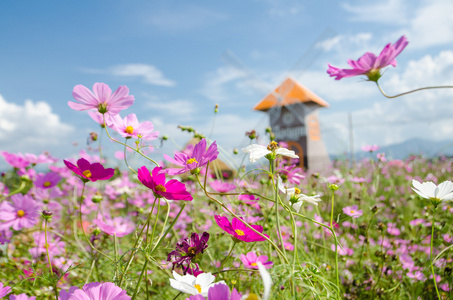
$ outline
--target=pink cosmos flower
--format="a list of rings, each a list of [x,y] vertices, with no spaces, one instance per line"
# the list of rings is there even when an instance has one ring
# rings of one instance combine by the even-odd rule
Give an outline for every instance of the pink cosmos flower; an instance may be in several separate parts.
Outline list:
[[[36,300],[36,297],[34,296],[29,296],[31,297],[28,296],[24,293],[17,295],[11,295],[9,296],[9,300]]]
[[[33,238],[37,247],[32,247],[28,250],[30,254],[34,259],[38,259],[41,255],[46,254],[47,251],[45,245],[46,244],[45,233],[42,231],[33,233]],[[60,237],[52,235],[48,235],[47,240],[49,247],[49,255],[52,260],[54,256],[57,256],[63,254],[65,250],[65,242],[61,241]]]
[[[164,155],[165,159],[174,164],[183,168],[171,168],[167,169],[167,173],[171,175],[175,175],[182,174],[189,171],[194,174],[198,174],[201,167],[205,166],[208,162],[213,161],[218,158],[217,157],[219,153],[215,140],[206,150],[207,145],[206,141],[207,140],[203,139],[195,145],[191,154],[183,153],[185,152],[176,153],[174,159],[165,154]]]
[[[61,176],[57,173],[53,172],[49,172],[45,174],[41,173],[37,175],[35,182],[35,186],[44,189],[48,189],[53,187],[57,185],[61,179]]]
[[[426,276],[420,271],[419,270],[412,272],[408,272],[406,275],[410,278],[414,279],[418,281],[422,281],[422,282],[426,280]]]
[[[268,261],[268,256],[266,255],[257,256],[255,252],[249,252],[245,255],[241,253],[240,259],[246,268],[257,269],[258,269],[258,265],[257,262],[260,262],[268,269],[272,267],[273,263],[272,261]]]
[[[238,219],[233,217],[231,224],[227,217],[223,217],[216,214],[215,219],[216,223],[226,232],[233,236],[235,238],[241,241],[248,242],[265,241],[263,240],[267,240],[253,231],[244,224]],[[261,233],[263,232],[263,227],[259,225],[251,225],[251,227]],[[269,237],[268,235],[264,234],[265,236]]]
[[[370,52],[367,52],[356,61],[348,59],[348,63],[353,69],[342,69],[329,65],[327,72],[331,77],[335,77],[335,80],[361,75],[367,75],[368,80],[377,82],[381,75],[380,70],[389,65],[396,67],[397,63],[395,59],[408,44],[407,38],[403,35],[394,45],[387,44],[378,56]]]
[[[376,145],[365,145],[361,147],[362,150],[366,152],[374,152],[380,149],[380,147]]]
[[[11,196],[12,204],[6,201],[0,204],[0,220],[5,221],[0,224],[0,230],[8,229],[12,227],[15,230],[20,230],[23,228],[29,228],[34,226],[38,222],[40,214],[40,204],[38,203],[29,195],[16,194]]]
[[[294,185],[300,185],[300,180],[304,179],[305,177],[303,174],[302,176],[303,170],[295,165],[290,165],[292,166],[285,166],[281,169],[278,170],[280,174],[280,176],[285,183],[286,180],[290,183]]]
[[[152,132],[154,128],[152,123],[150,121],[146,121],[139,123],[136,115],[133,113],[128,115],[123,119],[118,115],[114,116],[111,120],[113,125],[112,128],[116,130],[122,137],[129,138],[141,138],[145,140],[152,140],[158,138],[159,132],[157,131]]]
[[[105,169],[100,163],[95,163],[91,164],[87,159],[81,158],[77,162],[77,166],[76,166],[68,161],[64,160],[65,165],[77,175],[81,178],[82,181],[86,182],[90,181],[94,182],[98,180],[107,180],[111,178],[114,174],[114,168],[109,168]]]
[[[239,294],[235,288],[231,291],[231,295],[230,292],[229,287],[224,283],[217,283],[215,284],[209,288],[207,298],[206,298],[200,294],[190,296],[189,298],[186,298],[186,300],[241,300],[242,296],[243,295]]]
[[[232,183],[224,182],[223,182],[219,180],[215,180],[210,182],[209,181],[210,186],[216,191],[220,193],[227,193],[231,191],[236,189],[236,185]]]
[[[344,207],[342,212],[349,216],[353,218],[357,218],[363,215],[363,214],[362,210],[359,210],[357,205],[353,205],[353,206]]]
[[[59,300],[129,300],[132,298],[125,293],[127,292],[114,284],[115,283],[109,282],[100,283],[98,282],[92,282],[84,285],[82,289],[80,289],[73,287],[70,288],[69,292],[60,289]]]
[[[100,219],[96,219],[93,221],[101,230],[109,235],[115,235],[118,237],[122,237],[131,233],[135,230],[135,224],[128,218],[118,217],[116,217],[112,219],[107,219],[104,221]]]
[[[112,95],[112,92],[108,85],[104,83],[95,83],[93,86],[93,93],[89,89],[82,85],[76,85],[73,90],[72,94],[75,100],[79,102],[79,103],[68,101],[68,104],[72,109],[80,111],[85,110],[94,110],[104,114],[116,115],[121,111],[131,106],[135,100],[133,95],[129,95],[129,90],[125,85],[119,87]]]
[[[156,198],[160,198],[164,197],[168,200],[177,200],[190,201],[193,199],[190,193],[186,191],[186,186],[182,183],[175,179],[166,182],[165,173],[161,167],[155,167],[152,171],[151,175],[149,171],[145,166],[138,169],[138,178],[144,185],[152,190]]]
[[[25,157],[22,153],[13,154],[6,151],[5,151],[0,152],[0,153],[4,158],[7,163],[16,168],[23,168],[27,167],[30,163]]]
[[[12,238],[13,233],[10,229],[0,229],[0,245],[2,244],[9,243],[10,241],[11,236]]]
[[[5,296],[11,291],[11,287],[9,286],[4,286],[3,283],[0,282],[0,298],[4,297]]]

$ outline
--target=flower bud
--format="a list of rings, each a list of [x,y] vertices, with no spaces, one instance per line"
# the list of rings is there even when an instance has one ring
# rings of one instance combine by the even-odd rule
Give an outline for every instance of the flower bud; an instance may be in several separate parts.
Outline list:
[[[95,203],[100,203],[102,200],[102,195],[101,193],[97,191],[92,197],[92,202]]]
[[[52,212],[48,210],[43,210],[41,216],[42,218],[46,220],[50,220],[52,217]]]

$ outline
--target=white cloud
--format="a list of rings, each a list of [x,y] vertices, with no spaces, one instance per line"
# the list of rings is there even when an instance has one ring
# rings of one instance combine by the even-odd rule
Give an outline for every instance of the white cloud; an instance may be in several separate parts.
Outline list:
[[[424,48],[432,46],[449,45],[453,40],[453,19],[450,14],[453,10],[453,2],[449,0],[436,0],[438,1],[424,0],[417,1],[409,0],[389,0],[377,2],[351,2],[342,5],[345,10],[352,14],[351,20],[360,22],[384,24],[392,26],[390,35],[394,40],[405,33],[411,43],[411,48]]]
[[[410,24],[407,29],[407,35],[411,42],[411,46],[415,48],[423,48],[431,46],[446,45],[450,46],[453,41],[453,20],[452,16],[453,8],[453,2],[448,0],[430,1],[426,0],[421,7],[418,7],[413,18],[411,19]]]
[[[164,116],[172,119],[176,119],[182,122],[193,119],[196,114],[199,103],[196,103],[187,99],[163,100],[157,96],[145,93],[146,94],[142,94],[143,98],[147,99],[146,104],[146,108],[152,111],[154,115]]]
[[[162,86],[166,86],[170,87],[175,85],[175,82],[166,78],[161,71],[154,66],[145,64],[127,64],[123,65],[118,65],[110,68],[111,73],[116,76],[133,77],[142,77],[143,82],[154,85]]]
[[[161,71],[154,66],[147,64],[132,63],[128,64],[116,65],[106,69],[82,68],[82,71],[86,73],[101,74],[111,75],[121,77],[141,78],[144,83],[158,86],[162,86],[171,87],[177,85],[174,81],[166,78]]]
[[[62,122],[57,114],[53,113],[49,104],[45,102],[34,102],[31,100],[26,100],[23,106],[8,102],[0,95],[0,141],[3,150],[14,152],[23,152],[36,153],[45,150],[51,150],[56,147],[69,145],[69,139],[68,135],[74,132],[74,128],[71,126]]]
[[[345,3],[342,5],[345,10],[353,14],[351,18],[352,21],[368,22],[372,22],[390,24],[406,24],[408,20],[408,13],[410,6],[406,1],[402,0],[386,0],[388,1],[368,2],[359,2],[362,4],[357,4]]]
[[[246,76],[246,72],[237,68],[231,67],[221,67],[214,71],[207,74],[205,81],[200,91],[200,93],[208,99],[217,102],[222,102],[231,99],[231,94],[227,90],[226,85],[239,79],[244,79]]]

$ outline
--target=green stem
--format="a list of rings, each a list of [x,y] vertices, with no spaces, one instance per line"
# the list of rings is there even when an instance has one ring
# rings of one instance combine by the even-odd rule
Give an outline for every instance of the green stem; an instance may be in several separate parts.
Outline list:
[[[149,260],[145,259],[145,263],[144,264],[140,275],[136,285],[132,296],[132,300],[134,300],[140,285],[140,283],[142,279],[144,273],[146,269],[148,261]]]
[[[79,217],[80,225],[82,229],[83,234],[87,242],[91,248],[93,250],[99,253],[108,259],[113,262],[115,262],[116,261],[104,253],[100,250],[95,247],[94,246],[88,238],[84,229],[82,217],[82,208],[84,196],[83,196],[85,188],[86,183],[84,182],[83,184],[82,193],[80,197]]]
[[[437,285],[436,278],[433,265],[434,262],[433,257],[433,245],[434,233],[435,219],[435,215],[437,208],[436,206],[433,211],[432,228],[431,236],[430,249],[431,270],[432,272],[434,285],[436,290],[437,296],[439,300],[442,299],[439,292]]]
[[[221,263],[220,268],[219,266],[219,270],[222,270],[222,267],[224,264],[228,259],[230,257],[233,250],[237,243],[237,241],[233,241],[233,244],[228,254]]]
[[[140,151],[138,151],[134,148],[127,145],[117,140],[110,136],[110,135],[107,128],[105,121],[105,116],[103,113],[103,120],[105,128],[106,133],[111,140],[128,148],[134,151],[142,156],[152,162],[157,166],[159,166],[159,164],[155,161],[144,154]]]
[[[127,147],[124,147],[124,160],[126,165],[133,173],[137,174],[137,170],[136,172],[133,168],[132,169],[129,165],[127,161],[127,153],[126,151]],[[124,144],[127,145],[127,140],[128,140],[126,137],[125,142]]]
[[[275,212],[277,224],[277,232],[283,252],[283,253],[286,258],[286,250],[284,246],[284,243],[280,224],[278,204],[279,204],[278,193],[278,188],[276,183],[275,182],[275,175],[274,177],[275,169],[275,162],[274,160],[270,160],[270,172],[272,175],[272,183],[274,191],[275,208]]]
[[[423,90],[433,89],[452,88],[453,88],[453,86],[435,86],[419,88],[406,92],[402,93],[392,96],[387,95],[382,89],[378,82],[376,82],[376,84],[381,93],[387,98],[395,98],[412,93]]]
[[[333,223],[334,207],[334,196],[335,192],[333,190],[332,192],[332,198],[330,199],[332,199],[331,203],[332,201],[331,214],[330,227],[333,228]]]
[[[47,226],[48,220],[46,217],[45,222],[45,226],[44,230],[45,236],[45,243],[46,253],[48,261],[49,271],[49,276],[53,278],[52,279],[54,278],[54,274],[52,269],[49,251],[49,246],[47,236]],[[58,300],[58,291],[57,284],[58,280],[53,282],[54,287],[54,291],[56,300]]]

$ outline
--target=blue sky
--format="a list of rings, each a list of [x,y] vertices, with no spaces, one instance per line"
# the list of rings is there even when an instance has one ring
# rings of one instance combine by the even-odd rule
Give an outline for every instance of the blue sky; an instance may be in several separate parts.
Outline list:
[[[252,107],[289,74],[331,104],[330,108],[321,110],[320,115],[324,138],[330,153],[347,152],[347,114],[353,113],[355,148],[368,144],[387,145],[415,137],[445,140],[452,136],[453,128],[450,113],[453,109],[453,92],[449,90],[423,92],[392,100],[382,97],[374,85],[357,77],[336,81],[326,74],[327,63],[344,68],[348,58],[356,59],[368,50],[378,54],[387,43],[393,43],[405,33],[410,43],[397,59],[398,67],[388,69],[380,83],[390,94],[428,85],[452,85],[453,71],[453,3],[447,0],[429,1],[390,0],[377,2],[365,1],[75,1],[32,1],[28,2],[5,0],[0,6],[0,150],[37,153],[47,150],[61,158],[72,155],[85,146],[88,133],[99,129],[84,112],[73,111],[66,104],[72,100],[72,88],[79,83],[91,88],[94,82],[105,82],[114,90],[121,85],[127,85],[137,101],[121,115],[136,113],[140,121],[150,120],[161,133],[169,136],[182,146],[190,137],[176,129],[177,125],[190,125],[207,135],[211,132],[214,104],[220,105],[212,137],[227,150],[247,145],[244,132],[253,129],[261,131],[268,125],[266,115],[252,111]],[[222,59],[228,49],[246,69],[240,70],[231,63],[232,59]],[[165,153],[175,150],[174,144],[168,143]]]

